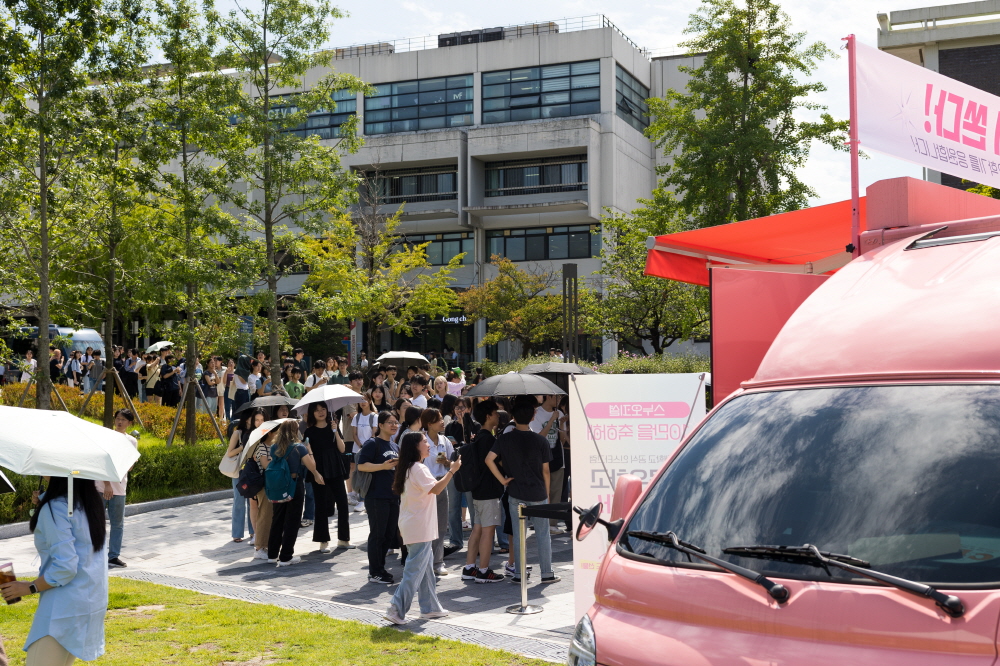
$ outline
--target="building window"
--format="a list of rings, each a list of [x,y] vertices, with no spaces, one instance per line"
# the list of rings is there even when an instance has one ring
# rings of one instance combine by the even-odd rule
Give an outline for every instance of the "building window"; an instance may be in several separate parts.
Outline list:
[[[365,135],[466,126],[473,124],[473,75],[464,75],[376,85],[377,93],[365,99]]]
[[[579,225],[505,230],[487,230],[488,251],[490,256],[497,255],[516,261],[554,260],[588,258],[600,256],[601,242],[600,225]]]
[[[600,113],[600,60],[489,72],[482,73],[483,119],[484,124],[592,114]]]
[[[486,196],[522,195],[549,192],[578,191],[587,189],[587,155],[573,155],[564,157],[496,162],[486,163]]]
[[[305,124],[293,127],[285,127],[282,131],[293,132],[302,137],[316,135],[321,139],[330,139],[340,137],[340,126],[356,113],[357,107],[356,93],[348,90],[338,90],[333,92],[331,96],[334,104],[327,108],[319,108],[308,114]],[[296,113],[300,110],[294,103],[294,96],[279,96],[273,98],[269,110],[269,118],[277,120]]]
[[[648,108],[645,100],[649,98],[649,88],[640,83],[619,65],[616,65],[616,114],[641,132],[649,125]]]
[[[370,186],[374,185],[377,189],[377,199],[379,203],[390,204],[457,199],[457,165],[446,165],[445,166],[371,172],[364,173],[365,179]]]
[[[417,235],[409,235],[399,238],[401,242],[411,246],[429,243],[426,249],[428,262],[432,265],[447,265],[451,259],[464,252],[461,262],[464,265],[473,264],[475,260],[474,235],[470,232],[456,232],[454,233],[444,233]]]

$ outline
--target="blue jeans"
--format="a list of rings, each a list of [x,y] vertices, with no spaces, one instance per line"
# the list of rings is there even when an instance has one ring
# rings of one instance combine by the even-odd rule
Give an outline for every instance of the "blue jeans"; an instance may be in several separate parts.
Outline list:
[[[114,495],[111,500],[105,500],[105,504],[110,524],[110,531],[108,553],[109,560],[118,558],[120,554],[123,537],[123,530],[125,503],[125,495]]]
[[[304,505],[303,520],[308,520],[313,521],[315,518],[315,504],[313,484],[311,483],[305,483],[305,496]]]
[[[250,397],[248,389],[237,389],[234,396],[232,410],[234,411],[236,410],[245,403],[250,401]]]
[[[417,596],[421,613],[438,612],[443,610],[436,593],[436,577],[433,570],[433,553],[432,542],[421,542],[412,544],[407,544],[408,554],[402,578],[398,587],[390,602],[390,606],[396,609],[400,617],[404,617],[409,610],[414,596]]]
[[[228,397],[228,393],[224,398],[224,410],[225,416],[227,420],[231,420],[234,407],[234,399],[229,397]]]
[[[138,397],[140,402],[144,403],[147,401],[146,390],[145,382],[140,380],[138,383]]]
[[[539,557],[539,564],[542,577],[548,577],[553,575],[550,527],[548,518],[530,517],[526,521],[531,521],[534,527]],[[515,559],[515,566],[520,568],[520,536],[521,522],[518,517],[518,504],[523,504],[531,506],[543,504],[548,504],[548,499],[536,502],[519,500],[511,496],[509,500],[509,509],[511,514],[513,530],[513,538],[511,546]]]
[[[242,539],[244,535],[243,527],[245,523],[250,535],[254,535],[252,524],[249,519],[248,506],[248,500],[238,493],[236,487],[239,479],[232,479],[234,498],[232,510],[231,534],[233,539]]]

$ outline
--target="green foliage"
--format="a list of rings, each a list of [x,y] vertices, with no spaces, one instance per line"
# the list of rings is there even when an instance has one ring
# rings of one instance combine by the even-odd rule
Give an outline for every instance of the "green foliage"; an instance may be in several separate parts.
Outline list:
[[[457,302],[455,292],[448,287],[454,279],[450,276],[460,265],[462,255],[457,255],[446,265],[433,270],[426,256],[427,243],[415,246],[402,243],[397,233],[402,208],[393,216],[385,216],[374,206],[364,208],[354,220],[338,217],[323,239],[307,239],[303,244],[312,270],[299,299],[323,318],[361,319],[367,322],[369,331],[367,346],[369,350],[378,349],[377,341],[384,329],[411,336],[419,316],[439,317],[451,313]]]
[[[708,357],[696,354],[642,356],[623,352],[616,357],[601,364],[584,364],[599,372],[609,374],[622,374],[628,371],[635,374],[680,373],[710,372],[710,362]],[[549,362],[553,360],[549,355],[537,355],[501,363],[488,360],[471,364],[473,369],[477,367],[481,368],[485,377],[521,371],[527,365]]]
[[[627,215],[610,212],[603,217],[602,274],[605,279],[602,299],[592,301],[588,312],[589,328],[601,334],[640,349],[648,342],[657,356],[674,342],[708,335],[709,296],[707,288],[645,275],[646,237],[685,231],[686,227],[672,193],[662,188],[655,189],[651,200],[638,200],[644,206]]]
[[[497,273],[495,277],[473,286],[459,295],[459,304],[467,316],[470,325],[480,318],[487,319],[487,333],[478,346],[492,345],[504,340],[519,341],[523,356],[531,356],[536,348],[548,342],[562,337],[563,320],[562,311],[562,295],[550,292],[557,282],[555,274],[542,271],[531,271],[522,269],[506,257],[493,256],[491,263]],[[582,304],[587,302],[588,296],[585,290],[581,290],[580,299]]]
[[[1000,188],[995,188],[988,185],[978,184],[973,187],[971,187],[966,191],[996,199],[1000,199]],[[971,182],[963,180],[963,183]]]
[[[685,32],[693,37],[681,45],[691,53],[706,53],[703,66],[678,68],[690,76],[686,91],[668,90],[662,99],[649,99],[651,123],[646,133],[673,161],[661,169],[665,185],[678,192],[684,213],[700,227],[765,216],[802,207],[815,192],[797,178],[797,171],[805,164],[813,139],[843,151],[849,123],[835,120],[822,105],[808,101],[810,95],[827,90],[821,82],[799,82],[799,77],[812,75],[819,61],[836,55],[820,41],[804,46],[805,34],[792,31],[788,17],[773,0],[702,0],[701,8],[691,16]],[[803,119],[808,112],[822,112],[817,121]]]

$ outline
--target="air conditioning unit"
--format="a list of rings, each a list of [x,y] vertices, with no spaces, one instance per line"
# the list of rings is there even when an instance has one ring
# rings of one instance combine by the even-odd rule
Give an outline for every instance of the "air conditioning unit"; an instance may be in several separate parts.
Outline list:
[[[483,29],[481,42],[500,41],[504,39],[504,29],[500,26],[495,28]]]
[[[459,33],[459,44],[469,44],[480,43],[482,36],[482,30],[474,30],[472,31],[466,31]]]
[[[443,47],[454,46],[459,44],[459,33],[448,33],[446,34],[439,34],[438,39],[438,46]]]

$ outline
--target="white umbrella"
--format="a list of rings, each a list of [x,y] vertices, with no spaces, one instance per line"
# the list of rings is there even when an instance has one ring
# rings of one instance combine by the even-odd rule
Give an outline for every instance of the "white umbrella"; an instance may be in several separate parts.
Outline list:
[[[156,353],[165,348],[174,346],[172,342],[163,340],[155,343],[146,349],[146,353]]]
[[[141,455],[131,444],[125,435],[81,419],[66,412],[0,406],[0,421],[3,425],[0,435],[0,465],[20,475],[56,476],[119,482],[123,478]],[[73,511],[72,482],[68,492],[69,514]]]
[[[255,444],[283,423],[287,421],[298,421],[298,419],[292,418],[283,418],[264,422],[250,433],[248,440],[241,454],[239,464],[242,466]]]
[[[389,365],[405,366],[421,363],[429,363],[429,360],[421,354],[415,352],[399,351],[390,351],[383,354],[375,361],[382,366]]]
[[[351,389],[346,385],[326,385],[309,391],[292,409],[296,411],[306,408],[309,404],[317,402],[325,402],[329,411],[334,412],[350,404],[363,402],[364,397]]]

